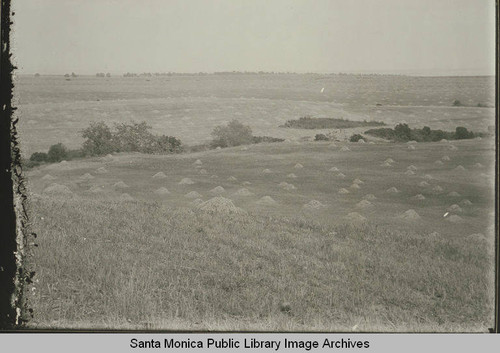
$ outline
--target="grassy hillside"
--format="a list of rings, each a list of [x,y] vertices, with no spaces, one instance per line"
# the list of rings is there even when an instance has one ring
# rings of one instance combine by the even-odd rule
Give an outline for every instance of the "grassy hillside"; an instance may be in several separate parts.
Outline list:
[[[485,139],[446,143],[417,144],[410,150],[407,144],[333,144],[323,143],[297,144],[267,144],[172,156],[152,156],[128,154],[56,164],[33,170],[29,175],[34,226],[39,236],[39,244],[32,259],[38,275],[31,296],[36,318],[30,324],[37,327],[172,328],[229,330],[246,329],[295,330],[337,330],[444,331],[484,331],[491,326],[492,296],[493,183],[491,179],[494,149],[491,141]],[[194,197],[206,201],[217,195],[230,199],[247,213],[207,212],[195,207]],[[352,212],[358,213],[366,221],[356,221]],[[262,202],[264,195],[277,203]],[[386,191],[393,187],[398,188],[397,194]],[[414,210],[419,217],[404,212]],[[169,190],[159,194],[160,187]]]

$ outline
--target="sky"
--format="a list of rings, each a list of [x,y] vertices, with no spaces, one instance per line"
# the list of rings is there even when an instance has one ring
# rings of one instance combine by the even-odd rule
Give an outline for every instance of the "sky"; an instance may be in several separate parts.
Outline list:
[[[19,73],[61,74],[74,72],[79,74],[143,72],[277,71],[281,72],[356,73],[388,73],[418,75],[495,75],[495,0],[144,0],[12,0],[14,26],[12,44],[15,60]]]

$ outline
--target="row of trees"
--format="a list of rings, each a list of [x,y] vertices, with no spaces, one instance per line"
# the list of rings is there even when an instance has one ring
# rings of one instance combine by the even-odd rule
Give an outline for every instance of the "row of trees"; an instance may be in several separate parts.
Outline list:
[[[420,142],[431,142],[439,141],[443,139],[453,140],[468,139],[478,137],[482,137],[483,134],[469,131],[464,127],[456,127],[455,132],[439,130],[431,130],[431,127],[426,126],[421,129],[412,129],[406,124],[397,124],[394,129],[388,128],[371,129],[364,133],[383,138],[399,142],[415,141]]]

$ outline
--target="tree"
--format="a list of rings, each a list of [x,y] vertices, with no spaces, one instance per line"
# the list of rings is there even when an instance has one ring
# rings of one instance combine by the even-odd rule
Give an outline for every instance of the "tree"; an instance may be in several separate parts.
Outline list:
[[[426,126],[424,126],[422,130],[422,134],[428,136],[431,134],[431,130],[430,127]]]
[[[59,143],[54,145],[50,146],[47,156],[47,160],[50,162],[59,162],[67,158],[67,148],[61,143]]]
[[[467,139],[472,137],[473,135],[473,133],[468,131],[467,128],[463,127],[456,127],[455,136],[456,139]]]
[[[407,124],[406,123],[404,124],[398,124],[394,129],[396,139],[403,141],[407,141],[411,140],[411,130]]]
[[[215,138],[212,142],[212,147],[229,147],[242,145],[246,144],[250,144],[253,142],[253,138],[252,131],[250,127],[243,124],[236,120],[233,120],[225,126],[216,126],[211,134]]]
[[[453,105],[454,106],[462,106],[462,103],[458,100],[454,100]]]
[[[138,123],[133,121],[131,124],[116,124],[115,127],[116,131],[114,135],[117,146],[119,151],[134,152],[153,153],[156,142],[156,137],[148,130],[153,129],[145,122]]]
[[[48,158],[48,157],[47,153],[41,152],[34,152],[30,157],[30,161],[37,162],[46,162]]]
[[[82,136],[85,140],[83,144],[83,150],[86,155],[96,156],[108,154],[116,150],[116,144],[112,133],[109,127],[103,122],[92,122],[89,127],[82,131]]]

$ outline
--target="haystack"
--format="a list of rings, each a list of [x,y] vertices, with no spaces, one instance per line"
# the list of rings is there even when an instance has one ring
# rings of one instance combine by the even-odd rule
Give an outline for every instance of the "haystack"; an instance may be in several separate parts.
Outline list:
[[[296,169],[302,169],[303,167],[303,165],[299,163],[298,163],[293,167]]]
[[[153,179],[163,179],[167,177],[163,172],[159,172],[153,175]]]
[[[268,196],[264,196],[256,202],[257,204],[262,205],[275,205],[277,203],[272,197]]]
[[[240,189],[233,194],[236,196],[249,196],[253,195],[253,193],[249,191],[249,190],[245,188],[242,188]]]
[[[338,173],[336,176],[337,178],[344,179],[346,176],[342,173]]]
[[[201,198],[202,196],[201,194],[195,191],[192,191],[188,193],[184,196],[187,198],[191,198],[193,199],[197,198]]]
[[[170,192],[167,188],[163,187],[161,187],[157,189],[154,193],[161,196],[165,195],[170,194]]]
[[[211,177],[209,178],[216,179],[219,177],[217,175],[211,175]]]
[[[424,200],[426,199],[424,195],[420,194],[418,194],[414,196],[411,198],[414,200]]]
[[[399,218],[408,221],[416,221],[422,218],[420,216],[415,210],[412,209],[409,209],[400,215]]]
[[[319,201],[315,200],[312,200],[306,204],[304,204],[303,208],[307,210],[318,210],[327,207],[327,206]]]
[[[356,204],[356,207],[359,208],[363,209],[370,208],[374,206],[370,201],[366,200],[362,200]]]
[[[450,161],[451,160],[449,156],[446,155],[442,157],[441,160],[446,161]]]
[[[416,147],[413,145],[409,145],[408,148],[410,150],[416,150]]]
[[[445,217],[445,220],[452,223],[461,223],[465,220],[459,216],[454,214],[447,217]]]
[[[77,179],[80,181],[88,181],[94,179],[94,175],[93,177],[90,173],[86,173],[82,175]]]
[[[104,167],[99,167],[95,172],[98,174],[104,174],[108,173],[108,170]]]
[[[363,139],[360,139],[356,142],[359,143],[364,144],[367,142]]]
[[[243,184],[241,185],[246,186],[251,185],[251,182],[247,181],[245,181],[241,183]]]
[[[225,192],[225,190],[222,186],[218,186],[214,188],[209,191],[212,194],[217,195],[221,194]]]
[[[458,150],[458,147],[454,146],[456,145],[451,145],[451,143],[448,147],[449,150],[453,150],[454,151]]]
[[[442,166],[444,164],[441,160],[437,160],[433,163],[439,166]]]
[[[203,169],[200,169],[199,172],[200,175],[207,175],[208,174],[207,170]]]
[[[357,178],[353,180],[353,184],[359,184],[357,185],[364,184],[364,182],[358,178]]]
[[[286,182],[282,182],[278,184],[280,188],[282,188],[286,190],[294,190],[297,188],[294,185]]]
[[[297,178],[297,176],[293,173],[291,173],[286,176],[289,178]]]
[[[247,151],[248,149],[248,147],[244,146],[243,147],[242,146],[240,150],[243,151]]]
[[[358,223],[366,221],[366,218],[357,212],[351,212],[342,218],[346,221],[353,223]]]
[[[427,174],[423,176],[424,179],[429,181],[434,179],[433,176],[429,175],[431,174]]]
[[[196,199],[190,202],[194,205],[197,206],[201,205],[204,201],[202,199],[198,198]]]
[[[466,170],[462,165],[457,166],[455,169],[454,167],[454,171],[458,172],[462,172]]]
[[[197,165],[202,165],[203,164],[201,160],[199,159],[198,159],[192,164]]]
[[[408,141],[407,144],[417,144],[418,142],[414,140],[410,140],[412,141]]]
[[[54,180],[57,178],[49,174],[47,174],[45,175],[40,179],[50,181],[50,180]]]
[[[340,170],[336,167],[333,167],[329,169],[329,171],[333,172],[337,172]]]
[[[356,190],[360,189],[360,186],[357,184],[352,184],[350,187],[350,189]]]
[[[218,197],[214,197],[209,200],[198,205],[198,209],[199,209],[210,214],[221,214],[225,215],[232,214],[238,214],[240,215],[248,213],[246,211],[238,207],[233,204],[232,200],[220,196]]]
[[[484,167],[481,163],[477,163],[473,165],[474,168],[478,168],[479,169]]]
[[[350,151],[350,148],[346,146],[344,146],[339,150],[343,152]]]
[[[67,187],[67,186],[54,183],[53,183],[43,190],[44,194],[55,195],[70,195],[74,193]]]
[[[411,165],[407,167],[407,170],[411,170],[415,172],[416,171],[419,169],[415,166],[413,165]]]
[[[392,164],[387,162],[383,162],[380,166],[385,167],[393,167],[393,166]]]
[[[450,142],[446,139],[441,139],[440,142],[444,143],[448,143]]]
[[[415,172],[411,170],[407,170],[404,174],[409,176],[414,175],[415,175]]]
[[[363,199],[367,200],[371,200],[372,201],[377,199],[375,195],[371,194],[368,194],[364,196]]]
[[[124,188],[129,188],[129,186],[122,181],[120,181],[116,182],[113,186],[115,188],[119,188],[117,189]]]
[[[463,209],[458,205],[456,204],[452,204],[454,205],[449,206],[446,210],[451,213],[463,213]]]
[[[418,183],[418,186],[421,187],[427,187],[431,185],[425,181],[422,181]]]
[[[434,237],[439,237],[441,236],[439,232],[434,231],[430,233],[429,232],[428,237],[429,237],[436,238]]]
[[[340,188],[338,192],[340,194],[348,194],[350,193],[349,190],[348,190],[344,188]]]
[[[395,162],[392,158],[387,158],[384,162],[384,163],[388,163],[391,164]]]
[[[190,178],[184,178],[178,183],[181,185],[190,185],[194,184],[194,180],[193,182]]]
[[[471,206],[472,204],[472,202],[470,200],[466,199],[463,200],[459,203],[463,206]]]
[[[449,193],[448,196],[453,197],[458,197],[462,196],[458,193],[459,192],[453,191]]]
[[[233,176],[231,176],[226,179],[229,181],[233,181],[231,182],[237,181],[237,178]]]
[[[108,162],[110,162],[114,160],[114,157],[110,154],[107,155],[103,157],[101,157],[101,161]]]
[[[266,169],[263,170],[262,173],[267,174],[269,174],[273,172],[271,170],[266,168]]]
[[[443,188],[441,186],[437,185],[433,187],[432,190],[432,191],[437,192],[442,192],[443,190]]]
[[[92,186],[88,191],[92,193],[96,193],[94,194],[100,193],[104,191],[104,186]]]
[[[395,187],[391,187],[385,191],[388,193],[395,194],[395,193],[399,193],[400,191]]]
[[[127,193],[122,193],[119,198],[120,201],[132,201],[135,199],[132,196]]]

